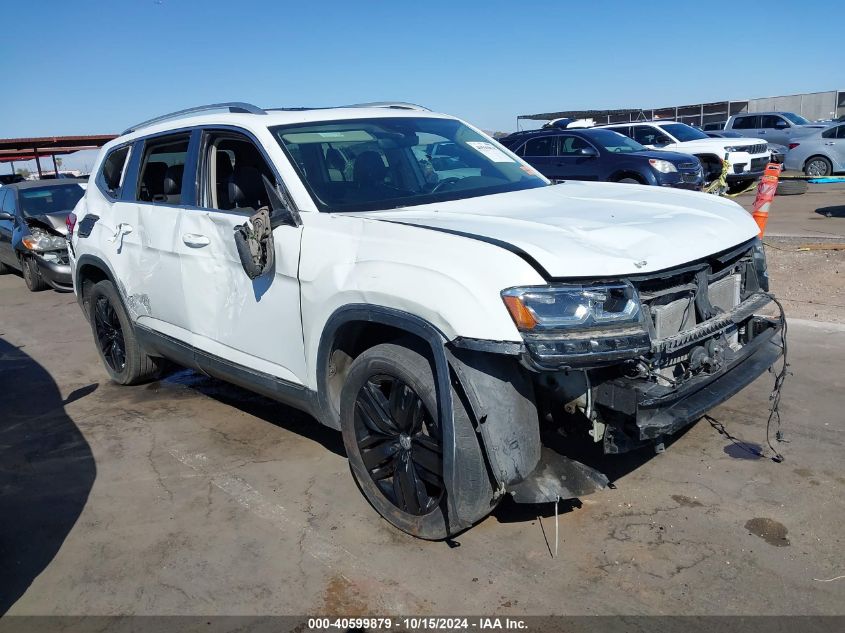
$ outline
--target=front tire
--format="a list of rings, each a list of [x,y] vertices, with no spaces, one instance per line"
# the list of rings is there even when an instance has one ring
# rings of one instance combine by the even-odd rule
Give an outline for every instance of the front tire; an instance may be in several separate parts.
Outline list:
[[[88,302],[89,310],[89,319],[98,352],[111,379],[121,385],[132,385],[146,382],[157,376],[159,369],[158,361],[147,355],[138,342],[131,322],[118,293],[111,281],[104,280],[95,284],[91,290]]]
[[[30,291],[35,292],[43,291],[49,287],[47,283],[42,278],[36,262],[31,256],[22,256],[21,263],[22,272],[26,285]]]
[[[341,425],[344,443],[353,475],[364,496],[382,517],[399,529],[416,537],[432,540],[444,539],[460,530],[449,524],[442,461],[443,450],[442,435],[438,417],[434,374],[431,362],[411,344],[380,344],[362,353],[351,364],[341,396]],[[456,481],[460,489],[462,518],[475,523],[495,508],[493,489],[490,484],[481,447],[468,415],[453,389],[454,427]]]
[[[804,168],[805,175],[812,177],[825,177],[831,175],[833,170],[831,162],[825,156],[814,156],[806,161]]]

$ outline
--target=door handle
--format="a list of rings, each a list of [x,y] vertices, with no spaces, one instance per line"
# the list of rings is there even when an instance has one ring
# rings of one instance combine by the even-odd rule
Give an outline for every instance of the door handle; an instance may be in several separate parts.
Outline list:
[[[206,246],[210,244],[210,239],[204,235],[188,233],[182,235],[183,243],[190,247],[194,248],[198,248]]]

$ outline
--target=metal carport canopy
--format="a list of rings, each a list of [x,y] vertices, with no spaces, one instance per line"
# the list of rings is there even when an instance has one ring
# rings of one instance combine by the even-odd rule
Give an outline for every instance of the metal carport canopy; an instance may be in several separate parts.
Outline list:
[[[42,175],[40,157],[53,157],[54,169],[58,172],[55,156],[68,154],[83,150],[98,149],[117,136],[112,134],[100,135],[65,136],[17,138],[0,139],[0,163],[20,161],[35,160],[37,165],[39,176]]]
[[[635,114],[645,116],[643,109],[636,109],[595,110],[577,110],[535,114],[519,115],[517,119],[536,120],[552,120],[562,118],[583,119],[612,116],[621,116]]]

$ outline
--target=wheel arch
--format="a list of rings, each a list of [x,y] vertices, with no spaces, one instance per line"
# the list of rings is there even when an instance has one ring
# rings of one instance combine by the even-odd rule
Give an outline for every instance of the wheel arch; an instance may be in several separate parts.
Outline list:
[[[340,307],[330,316],[324,327],[318,350],[317,366],[318,370],[318,399],[321,411],[332,418],[323,420],[327,425],[340,429],[340,421],[330,400],[329,381],[330,361],[333,351],[345,340],[337,335],[348,336],[370,331],[369,326],[373,325],[390,328],[391,332],[414,336],[423,341],[430,352],[433,364],[439,417],[443,431],[443,476],[448,493],[447,521],[457,529],[471,526],[470,522],[462,518],[461,509],[460,489],[456,481],[456,461],[453,411],[449,367],[445,349],[445,336],[431,324],[415,315],[393,308],[364,304],[352,304]]]
[[[654,184],[651,180],[638,170],[630,167],[624,167],[618,169],[612,173],[608,180],[610,181],[617,182],[624,178],[631,178],[636,180],[641,184]]]
[[[831,176],[834,168],[834,161],[831,157],[827,155],[822,152],[815,152],[803,160],[802,167],[802,171],[805,171],[808,164],[812,160],[817,158],[821,158],[825,160],[830,164],[831,168]]]
[[[108,280],[112,282],[117,290],[122,299],[122,295],[120,286],[116,281],[115,276],[106,262],[97,256],[86,254],[78,257],[74,272],[74,286],[76,289],[77,299],[83,310],[87,312],[87,302],[90,291],[94,284],[104,280]]]
[[[519,482],[533,470],[540,457],[539,423],[531,384],[519,368],[516,356],[460,349],[448,344],[447,338],[437,327],[418,316],[398,309],[367,304],[353,304],[338,308],[328,319],[320,340],[317,361],[319,407],[324,416],[322,422],[334,428],[340,429],[339,409],[337,405],[345,373],[354,358],[365,350],[380,343],[411,337],[423,346],[433,364],[439,417],[444,422],[444,479],[449,493],[449,522],[469,528],[469,522],[462,519],[460,491],[457,480],[452,393],[452,387],[467,409],[478,432],[477,438],[485,455],[491,480],[495,487]]]

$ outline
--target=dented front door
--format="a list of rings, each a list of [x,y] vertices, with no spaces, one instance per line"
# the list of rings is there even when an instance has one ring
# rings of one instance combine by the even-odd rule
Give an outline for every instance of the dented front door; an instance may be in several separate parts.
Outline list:
[[[304,383],[305,366],[300,309],[299,285],[297,275],[302,227],[280,226],[273,231],[275,246],[275,265],[270,271],[252,280],[246,274],[238,254],[234,239],[235,227],[244,223],[250,215],[242,212],[195,208],[184,210],[180,226],[180,253],[187,315],[194,345],[199,349],[239,365],[298,384]]]

